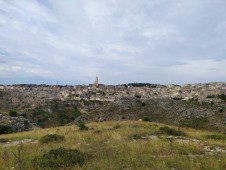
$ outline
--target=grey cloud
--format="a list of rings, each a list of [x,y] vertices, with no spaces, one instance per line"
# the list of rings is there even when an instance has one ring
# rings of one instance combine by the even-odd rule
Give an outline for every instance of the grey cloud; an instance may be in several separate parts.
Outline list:
[[[0,82],[9,83],[28,82],[29,78],[34,82],[38,82],[45,81],[49,83],[57,80],[61,80],[62,84],[77,83],[88,83],[98,74],[102,83],[114,84],[139,81],[141,82],[178,83],[184,83],[188,80],[194,82],[212,81],[213,80],[226,81],[226,77],[222,74],[225,70],[221,68],[225,64],[226,38],[225,30],[226,26],[226,2],[223,0],[218,0],[214,1],[210,0],[203,1],[187,0],[182,1],[178,0],[173,1],[167,0],[147,0],[135,1],[106,0],[94,1],[90,0],[84,1],[80,0],[76,1],[72,0],[63,1],[59,0],[52,1],[48,0],[23,0],[19,1],[14,0],[10,1],[0,1],[0,47],[9,53],[11,57],[4,57],[4,62],[0,62],[1,73]],[[209,67],[201,67],[194,72],[188,73],[187,69],[196,69],[196,62],[203,65],[209,65]],[[17,70],[17,77],[14,82],[15,72]],[[182,77],[186,74],[186,78]]]

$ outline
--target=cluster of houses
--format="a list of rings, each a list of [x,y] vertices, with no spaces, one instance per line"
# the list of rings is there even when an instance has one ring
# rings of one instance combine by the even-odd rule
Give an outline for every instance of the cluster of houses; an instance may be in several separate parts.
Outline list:
[[[98,78],[96,78],[95,84],[85,85],[66,86],[54,85],[53,86],[47,85],[34,85],[30,84],[12,85],[0,85],[0,92],[11,92],[18,100],[22,100],[29,103],[33,100],[54,100],[52,99],[61,100],[69,100],[67,99],[76,100],[89,100],[110,101],[114,101],[124,97],[135,97],[143,99],[154,99],[152,98],[168,99],[189,100],[193,100],[193,99],[201,101],[208,100],[214,100],[214,102],[220,101],[220,99],[207,96],[216,96],[222,94],[226,94],[226,83],[220,82],[216,82],[201,84],[187,84],[182,86],[173,84],[167,85],[160,85],[150,86],[146,85],[137,87],[132,85],[104,85],[98,83]]]

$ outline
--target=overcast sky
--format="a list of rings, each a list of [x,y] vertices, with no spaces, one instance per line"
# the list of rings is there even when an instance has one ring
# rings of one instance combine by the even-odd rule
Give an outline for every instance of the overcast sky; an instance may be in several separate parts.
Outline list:
[[[41,84],[63,84],[86,84],[93,83],[97,74],[101,83],[108,84],[117,84],[133,82],[142,82],[166,84],[174,83],[178,84],[219,81],[226,83],[226,0],[0,0],[0,84],[36,83]]]

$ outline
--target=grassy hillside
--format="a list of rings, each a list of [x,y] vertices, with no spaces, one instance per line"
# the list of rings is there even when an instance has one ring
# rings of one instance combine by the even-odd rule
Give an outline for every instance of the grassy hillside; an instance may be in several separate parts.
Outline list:
[[[62,148],[71,149],[77,149],[82,157],[82,163],[70,162],[73,155],[67,158],[65,153],[60,155],[59,159],[67,159],[69,162],[65,160],[61,165],[61,169],[130,169],[179,170],[185,169],[188,170],[210,169],[209,170],[217,169],[221,170],[226,168],[226,136],[224,135],[205,131],[201,131],[185,128],[181,129],[176,127],[148,122],[129,121],[115,122],[91,123],[87,124],[88,130],[80,130],[78,126],[74,125],[62,127],[36,130],[28,132],[19,133],[4,135],[0,136],[0,162],[0,170],[17,169],[21,169],[25,170],[30,169],[58,169],[52,166],[56,158],[50,159],[47,153],[52,149]],[[64,136],[64,139],[57,141],[46,143],[40,142],[40,139],[47,134],[55,134]],[[46,162],[42,164],[39,161],[45,159]],[[33,139],[26,143],[24,139]],[[5,139],[9,141],[4,143]],[[48,161],[53,163],[49,165]],[[65,161],[68,164],[63,165]]]

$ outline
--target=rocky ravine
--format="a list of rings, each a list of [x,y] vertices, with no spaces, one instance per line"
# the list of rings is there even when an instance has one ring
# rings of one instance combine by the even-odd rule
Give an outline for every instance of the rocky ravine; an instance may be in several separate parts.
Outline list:
[[[226,122],[226,103],[224,102],[216,104],[201,104],[197,101],[185,101],[169,99],[142,99],[135,97],[130,97],[126,98],[120,98],[112,102],[109,101],[73,100],[39,100],[37,102],[29,103],[23,101],[17,100],[16,104],[12,102],[7,102],[0,99],[0,113],[2,110],[5,114],[0,116],[0,124],[8,121],[10,126],[16,126],[19,132],[30,128],[24,128],[23,122],[27,119],[28,125],[27,127],[31,127],[31,124],[36,124],[40,127],[47,127],[63,125],[73,122],[77,123],[81,121],[85,122],[98,121],[123,120],[137,120],[145,117],[149,117],[151,121],[159,122],[196,128],[213,130],[224,133],[226,130],[225,126]],[[27,118],[13,118],[5,116],[9,110],[16,110],[20,116],[22,113]]]
[[[122,120],[136,120],[141,119],[145,117],[149,117],[151,121],[153,121],[171,124],[184,126],[201,129],[207,129],[225,133],[226,127],[225,129],[226,121],[225,122],[226,115],[226,103],[216,104],[201,104],[196,101],[179,101],[175,100],[163,99],[142,100],[135,98],[124,98],[113,103],[111,102],[97,102],[93,101],[88,103],[84,102],[81,105],[80,111],[82,112],[82,115],[77,118],[75,122],[83,121],[87,122],[94,121]]]

